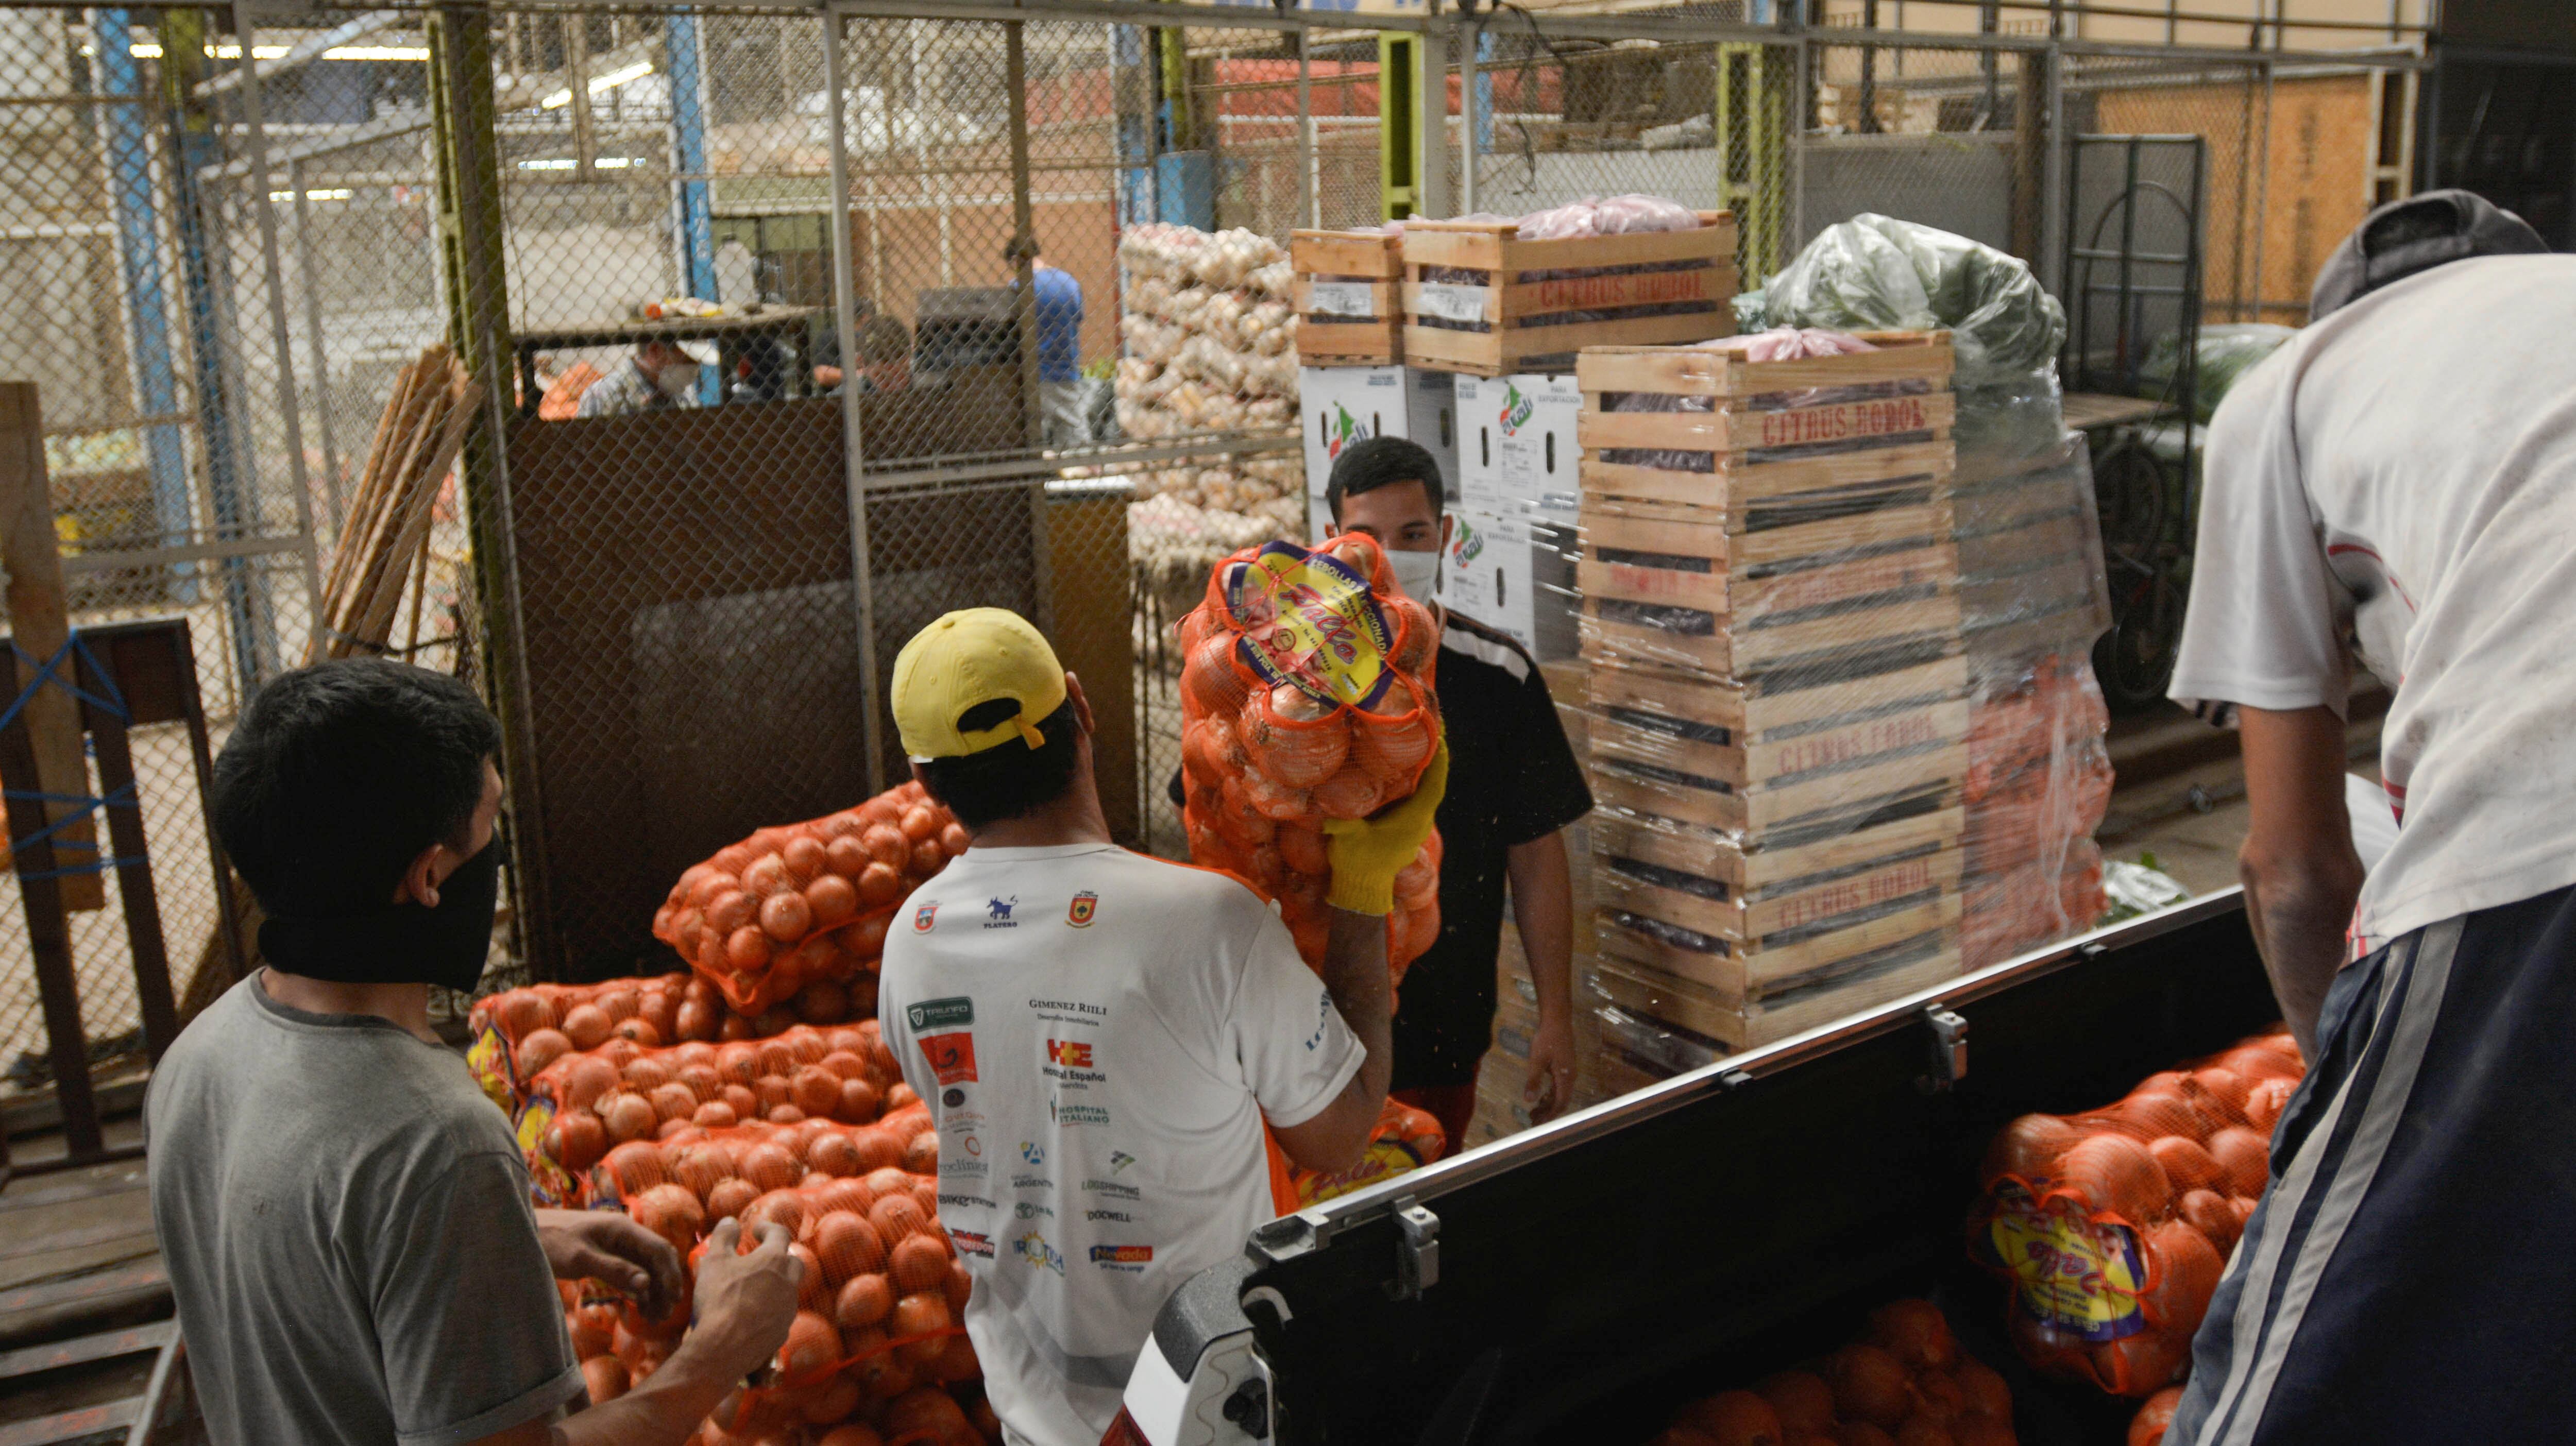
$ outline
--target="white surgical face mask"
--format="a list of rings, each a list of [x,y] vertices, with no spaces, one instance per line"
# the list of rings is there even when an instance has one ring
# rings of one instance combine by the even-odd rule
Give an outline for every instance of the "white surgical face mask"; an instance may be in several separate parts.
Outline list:
[[[1441,550],[1414,551],[1388,548],[1386,556],[1399,588],[1409,597],[1426,605],[1433,601],[1438,578],[1441,559]]]
[[[656,387],[667,396],[675,400],[686,400],[697,388],[700,368],[697,362],[683,360],[666,363],[655,377]]]

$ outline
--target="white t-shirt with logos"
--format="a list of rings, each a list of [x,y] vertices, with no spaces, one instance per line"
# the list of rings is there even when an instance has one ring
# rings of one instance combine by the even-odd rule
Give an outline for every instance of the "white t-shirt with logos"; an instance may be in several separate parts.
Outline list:
[[[2456,261],[2387,287],[2311,326],[2240,380],[2212,420],[2193,584],[2171,695],[2186,704],[2345,709],[2350,651],[2394,691],[2380,758],[2396,839],[2367,879],[2353,925],[2355,957],[2420,927],[2576,883],[2576,516],[2576,257],[2536,255]]]
[[[1262,1123],[1303,1124],[1331,1103],[1360,1068],[1364,1052],[1269,906],[1233,878],[1103,845],[969,849],[900,906],[885,947],[878,1013],[906,1079],[939,1120],[941,1221],[976,1281],[965,1319],[996,1411],[1011,1439],[1041,1446],[1094,1446],[1115,1416],[1124,1385],[1161,1305],[1190,1275],[1239,1253],[1250,1230],[1275,1216]]]

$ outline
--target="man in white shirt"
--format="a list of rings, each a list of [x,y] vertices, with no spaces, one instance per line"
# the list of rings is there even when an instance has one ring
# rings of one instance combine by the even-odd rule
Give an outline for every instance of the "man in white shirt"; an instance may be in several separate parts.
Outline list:
[[[1381,1110],[1391,1072],[1390,995],[1383,941],[1395,875],[1427,835],[1447,777],[1444,746],[1413,796],[1377,820],[1332,826],[1332,943],[1319,981],[1270,907],[1231,876],[1133,854],[1111,843],[1093,775],[1092,717],[1079,685],[1032,626],[1000,608],[946,614],[905,645],[893,672],[893,711],[917,777],[970,831],[973,846],[904,902],[888,933],[878,1006],[888,1045],[939,1122],[941,1222],[975,1281],[965,1320],[1007,1441],[1035,1446],[1094,1446],[1108,1427],[1157,1309],[1193,1273],[1240,1253],[1250,1230],[1287,1209],[1285,1162],[1331,1172],[1355,1163]]]
[[[582,395],[575,414],[580,418],[627,415],[647,411],[698,406],[701,369],[718,364],[718,350],[712,342],[652,340],[642,343],[608,374],[592,384]]]
[[[2576,350],[2576,258],[2553,256],[2520,220],[2464,192],[2435,192],[2378,210],[2333,255],[2317,282],[2309,328],[2239,382],[2212,422],[2192,594],[2172,691],[2177,700],[2240,718],[2251,819],[2240,863],[2254,938],[2311,1070],[2275,1129],[2270,1183],[2205,1317],[2168,1446],[2566,1439],[2576,1261],[2560,1236],[2576,1201],[2576,1048],[2576,666]],[[2344,792],[2346,684],[2354,657],[2395,690],[2380,761],[2396,840],[2366,878],[2351,841]]]

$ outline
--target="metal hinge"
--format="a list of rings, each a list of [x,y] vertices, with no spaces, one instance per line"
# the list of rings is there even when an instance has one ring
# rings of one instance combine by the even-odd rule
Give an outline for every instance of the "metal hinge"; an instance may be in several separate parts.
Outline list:
[[[1439,1217],[1408,1195],[1394,1201],[1393,1220],[1399,1232],[1397,1274],[1393,1293],[1396,1299],[1416,1299],[1439,1281]]]
[[[1925,1006],[1922,1016],[1934,1035],[1936,1074],[1929,1080],[1934,1089],[1944,1089],[1964,1078],[1968,1067],[1967,1035],[1968,1023],[1963,1016],[1938,1003]]]

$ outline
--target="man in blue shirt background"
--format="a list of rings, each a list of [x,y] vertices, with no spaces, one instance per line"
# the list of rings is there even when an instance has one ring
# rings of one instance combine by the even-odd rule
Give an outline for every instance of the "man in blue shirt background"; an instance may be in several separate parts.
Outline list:
[[[1082,287],[1076,278],[1034,254],[1031,258],[1044,445],[1058,449],[1085,444],[1092,440],[1082,406],[1079,387],[1079,340],[1083,311]]]

